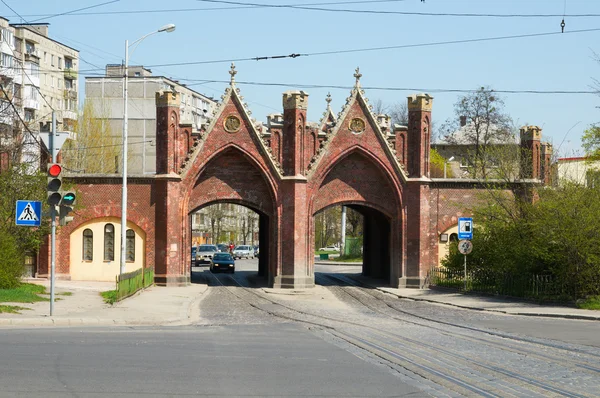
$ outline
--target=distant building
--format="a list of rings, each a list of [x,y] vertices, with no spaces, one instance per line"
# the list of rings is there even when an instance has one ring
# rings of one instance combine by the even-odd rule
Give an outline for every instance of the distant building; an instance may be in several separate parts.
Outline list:
[[[180,117],[181,123],[191,123],[193,132],[197,132],[206,123],[214,108],[216,103],[213,99],[186,87],[176,81],[163,76],[154,76],[150,70],[141,66],[128,66],[128,142],[129,146],[128,159],[128,174],[154,174],[156,169],[156,106],[155,93],[161,90],[173,90],[181,94]],[[86,100],[92,101],[92,105],[100,117],[107,119],[113,135],[121,141],[122,137],[123,121],[123,81],[124,67],[120,65],[107,65],[104,77],[86,77],[85,90]]]
[[[597,186],[596,184],[600,183],[600,161],[591,161],[585,157],[566,157],[564,158],[559,158],[557,162],[557,169],[558,181],[559,185],[563,181],[571,181],[586,186]]]
[[[55,111],[58,131],[73,131],[77,116],[78,102],[77,81],[79,66],[79,51],[50,38],[47,23],[10,24],[7,19],[0,17],[0,78],[9,98],[2,93],[0,123],[17,125],[21,128],[21,118],[34,135],[25,134],[21,137],[30,142],[39,142],[39,131],[48,131],[52,118],[52,111]],[[39,170],[40,147],[36,144],[25,146],[20,161],[36,163]],[[18,111],[20,118],[15,114],[10,102],[12,102]]]

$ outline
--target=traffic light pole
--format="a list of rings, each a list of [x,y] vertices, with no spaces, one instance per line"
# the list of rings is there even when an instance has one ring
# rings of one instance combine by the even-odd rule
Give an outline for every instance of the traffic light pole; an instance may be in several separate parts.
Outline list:
[[[55,268],[56,246],[56,205],[50,205],[51,229],[51,258],[50,301],[50,316],[53,316],[53,311],[55,295]],[[54,111],[52,113],[52,124],[51,131],[49,136],[51,163],[55,163],[54,141],[54,137],[56,130],[56,115]]]

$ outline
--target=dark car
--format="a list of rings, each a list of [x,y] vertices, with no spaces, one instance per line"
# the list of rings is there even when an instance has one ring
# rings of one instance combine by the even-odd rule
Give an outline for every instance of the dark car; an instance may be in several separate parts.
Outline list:
[[[210,267],[211,272],[218,272],[222,271],[231,273],[235,273],[235,263],[233,257],[228,253],[224,253],[218,252],[220,253],[215,253],[213,257],[211,262]]]
[[[219,250],[219,252],[229,252],[229,246],[225,244],[217,244],[217,246]]]

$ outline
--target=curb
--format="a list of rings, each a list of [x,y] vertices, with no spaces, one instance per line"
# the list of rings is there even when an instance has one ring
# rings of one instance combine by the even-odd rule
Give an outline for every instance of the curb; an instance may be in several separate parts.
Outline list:
[[[459,308],[471,310],[499,313],[508,315],[529,316],[553,318],[573,319],[595,321],[600,321],[600,315],[587,315],[569,314],[543,313],[515,312],[503,310],[489,309],[478,307],[467,306],[453,303],[444,302],[428,299],[405,296],[374,286],[368,286],[383,292],[391,294],[399,298],[416,301],[420,301],[456,307]]]

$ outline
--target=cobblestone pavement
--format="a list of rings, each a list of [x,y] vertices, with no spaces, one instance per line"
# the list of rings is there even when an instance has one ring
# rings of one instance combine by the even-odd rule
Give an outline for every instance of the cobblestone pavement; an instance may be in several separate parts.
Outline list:
[[[357,286],[350,274],[317,273],[317,287],[309,292],[291,292],[287,294],[276,294],[248,277],[252,273],[240,269],[235,275],[213,275],[204,268],[195,273],[196,281],[205,281],[210,286],[199,306],[199,325],[226,324],[277,324],[298,322],[326,340],[344,348],[374,365],[385,366],[403,381],[419,387],[423,392],[436,396],[544,397],[562,396],[595,397],[600,389],[600,348],[597,323],[588,321],[529,318],[480,312],[400,299],[378,290]]]

